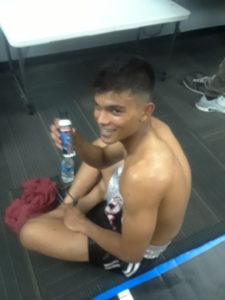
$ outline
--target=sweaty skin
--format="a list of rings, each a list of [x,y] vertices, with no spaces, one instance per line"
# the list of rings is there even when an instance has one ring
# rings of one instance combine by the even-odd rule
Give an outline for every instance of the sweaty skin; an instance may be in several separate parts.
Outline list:
[[[126,184],[126,178],[130,177],[126,172],[131,172],[131,180],[142,180],[148,182],[146,190],[140,190],[140,198],[145,198],[145,194],[148,193],[146,207],[154,201],[154,191],[158,192],[161,188],[161,199],[156,196],[157,216],[150,242],[154,245],[163,245],[173,240],[173,239],[179,231],[182,224],[188,201],[190,195],[191,177],[190,167],[182,149],[168,126],[156,118],[152,117],[152,130],[149,138],[142,146],[138,148],[136,158],[144,156],[144,160],[128,158],[121,180],[121,193],[132,193],[132,184],[130,185],[130,192]],[[146,216],[147,223],[149,216]],[[144,219],[141,220],[145,223]]]
[[[75,208],[69,204],[65,204],[50,212],[27,222],[22,228],[20,235],[21,242],[26,248],[40,252],[46,255],[61,259],[75,261],[88,261],[88,237],[95,241],[103,249],[122,260],[128,262],[140,262],[149,244],[158,246],[164,245],[173,240],[178,233],[182,225],[191,189],[191,171],[186,157],[179,143],[168,126],[163,122],[152,116],[155,106],[153,102],[146,101],[145,95],[132,95],[129,91],[119,93],[111,92],[95,95],[95,106],[94,115],[100,131],[100,139],[91,145],[78,132],[74,131],[74,143],[76,151],[83,163],[70,190],[70,194],[80,200]],[[120,179],[120,192],[124,200],[122,224],[121,233],[100,227],[86,218],[86,213],[104,198],[108,182],[114,170],[123,163],[124,167]],[[52,134],[58,140],[56,131],[53,127]],[[70,204],[72,200],[67,196],[64,201]]]
[[[109,145],[104,148],[105,152],[99,161],[103,161],[102,157],[104,157],[104,162],[113,161],[120,157],[124,157],[124,168],[120,180],[120,191],[124,199],[122,231],[121,235],[107,230],[103,230],[87,220],[84,224],[82,232],[91,238],[103,248],[119,258],[128,261],[140,261],[146,248],[150,243],[153,245],[164,245],[171,241],[177,234],[181,227],[190,194],[191,184],[191,174],[189,165],[182,149],[177,140],[167,125],[159,120],[149,115],[149,113],[153,108],[151,104],[147,105],[144,114],[142,109],[135,106],[129,94],[118,95],[107,93],[96,98],[96,104],[95,117],[100,128],[101,137],[104,142]],[[115,144],[111,142],[119,140],[122,142],[123,148],[119,143]],[[114,147],[113,151],[109,150]]]
[[[164,245],[172,241],[179,231],[181,227],[190,194],[191,180],[191,174],[188,162],[178,142],[167,125],[159,120],[152,117],[152,129],[145,141],[138,146],[134,154],[125,156],[124,161],[124,168],[120,180],[120,191],[124,199],[122,234],[125,238],[124,254],[128,252],[128,247],[131,261],[140,261],[144,251],[150,243],[157,246]],[[86,234],[95,239],[101,246],[105,246],[102,237],[97,237],[87,230]],[[122,253],[120,244],[118,252]],[[108,251],[111,250],[109,246]]]

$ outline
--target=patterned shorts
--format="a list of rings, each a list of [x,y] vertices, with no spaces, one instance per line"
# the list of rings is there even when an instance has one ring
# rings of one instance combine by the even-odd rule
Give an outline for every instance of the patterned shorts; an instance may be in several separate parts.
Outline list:
[[[161,256],[154,259],[144,259],[140,262],[136,263],[128,263],[120,260],[107,252],[98,245],[92,239],[88,238],[89,261],[94,264],[103,268],[106,270],[110,270],[121,274],[127,277],[129,277],[140,274],[154,267],[160,263],[163,259]],[[111,226],[104,212],[106,202],[104,201],[98,205],[87,214],[87,217],[96,224],[106,229],[112,230]]]

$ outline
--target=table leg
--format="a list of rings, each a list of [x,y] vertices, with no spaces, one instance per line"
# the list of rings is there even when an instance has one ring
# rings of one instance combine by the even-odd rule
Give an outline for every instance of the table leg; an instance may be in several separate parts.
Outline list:
[[[33,114],[35,111],[35,109],[33,105],[29,99],[28,100],[28,95],[26,82],[25,71],[25,63],[23,55],[22,50],[18,48],[17,50],[18,56],[19,70],[19,74],[20,78],[19,79],[16,73],[12,58],[9,44],[5,36],[4,36],[6,51],[7,56],[9,64],[10,71],[13,78],[20,93],[20,96],[23,100],[23,104],[27,110],[29,114]]]
[[[169,62],[172,57],[173,52],[175,43],[175,41],[179,32],[179,30],[180,22],[176,22],[175,25],[175,27],[171,42],[169,50],[168,58]]]
[[[10,50],[9,45],[7,39],[6,40],[4,33],[3,35],[4,40],[5,44],[5,47],[8,60],[10,71],[11,73],[15,73],[13,64]]]
[[[179,31],[180,22],[176,22],[175,25],[174,32],[172,36],[172,38],[170,44],[169,50],[167,58],[166,66],[168,66],[173,54],[174,48],[175,43],[177,35],[178,35]],[[166,71],[164,71],[162,75],[161,81],[162,79],[162,81],[166,80],[167,75],[167,71]],[[166,70],[169,68],[167,67],[166,67]]]

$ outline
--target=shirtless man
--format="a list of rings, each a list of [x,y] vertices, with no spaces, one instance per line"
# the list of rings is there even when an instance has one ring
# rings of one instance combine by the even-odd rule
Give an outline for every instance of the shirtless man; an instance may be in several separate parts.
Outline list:
[[[179,143],[168,126],[158,119],[152,116],[155,108],[152,98],[152,91],[154,83],[154,74],[149,64],[141,59],[133,57],[122,60],[115,60],[100,71],[94,84],[95,92],[95,103],[94,116],[100,129],[100,139],[92,144],[88,142],[74,129],[74,146],[76,151],[83,163],[62,205],[50,212],[30,220],[22,227],[20,234],[21,243],[27,248],[62,260],[90,262],[100,265],[106,269],[116,268],[126,276],[130,276],[141,270],[143,258],[153,260],[161,254],[178,233],[182,225],[191,189],[191,173],[188,161]],[[56,144],[60,147],[60,142],[56,124],[51,126],[51,134]],[[99,217],[89,218],[89,211],[93,211],[93,207]],[[70,204],[79,199],[78,203],[75,207]]]

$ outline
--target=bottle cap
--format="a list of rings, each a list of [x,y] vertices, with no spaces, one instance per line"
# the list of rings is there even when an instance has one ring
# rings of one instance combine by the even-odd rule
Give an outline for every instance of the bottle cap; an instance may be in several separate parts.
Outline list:
[[[68,119],[61,119],[61,121],[60,119],[58,123],[59,125],[60,126],[70,126],[72,124],[70,120]]]

